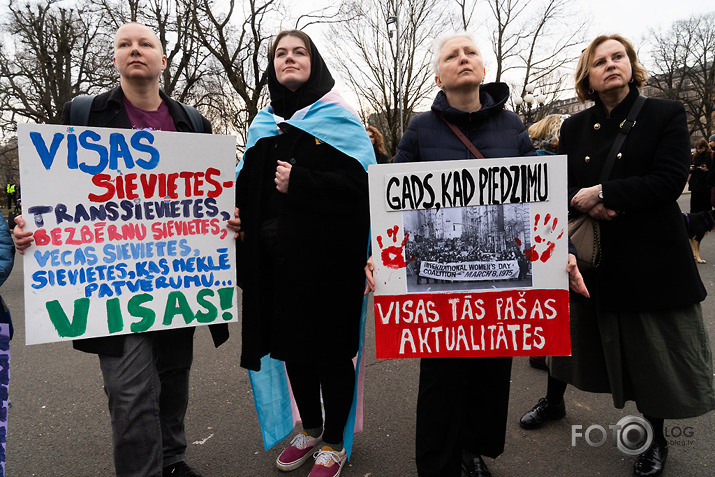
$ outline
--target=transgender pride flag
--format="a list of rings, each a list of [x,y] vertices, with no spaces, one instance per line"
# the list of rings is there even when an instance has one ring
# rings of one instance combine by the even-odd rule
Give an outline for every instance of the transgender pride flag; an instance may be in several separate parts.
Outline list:
[[[282,134],[278,124],[285,123],[304,131],[360,162],[367,172],[368,165],[376,163],[373,147],[356,113],[336,90],[332,90],[318,101],[298,111],[288,120],[275,115],[269,107],[260,111],[254,119],[249,129],[246,151],[252,147],[262,138]],[[290,435],[300,418],[291,390],[283,362],[264,356],[261,361],[260,372],[248,371],[254,395],[254,399],[263,437],[264,446],[267,450]],[[363,300],[358,354],[353,360],[356,371],[356,383],[351,410],[344,434],[344,446],[350,458],[354,434],[362,431],[363,417],[364,362],[362,356],[367,305],[367,296]],[[243,166],[243,159],[236,167],[237,178]],[[370,240],[366,237],[366,250]]]

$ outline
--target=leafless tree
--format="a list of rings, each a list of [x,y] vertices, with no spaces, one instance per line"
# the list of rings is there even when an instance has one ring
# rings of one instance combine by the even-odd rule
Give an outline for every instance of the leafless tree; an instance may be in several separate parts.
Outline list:
[[[458,8],[458,15],[459,19],[458,23],[461,30],[468,31],[472,21],[477,3],[477,0],[454,0],[457,4]]]
[[[688,116],[690,134],[696,133],[707,138],[715,132],[715,11],[707,14],[693,16],[688,19],[674,22],[669,29],[663,31],[650,29],[648,36],[653,49],[651,55],[654,68],[653,74],[648,84],[662,97],[680,100],[685,106]]]
[[[7,183],[19,183],[19,174],[18,151],[16,138],[2,145],[0,145],[0,187],[4,188]]]
[[[448,19],[443,14],[444,4],[438,0],[357,0],[352,4],[354,21],[333,25],[330,29],[331,49],[338,64],[338,70],[352,88],[364,118],[380,129],[385,138],[387,148],[391,155],[395,155],[400,137],[400,108],[403,113],[403,130],[416,110],[432,94],[434,83],[428,50],[432,40],[448,27]],[[387,22],[388,17],[397,17],[399,24],[399,37],[396,29],[389,33]],[[400,62],[397,57],[398,42],[400,51]]]
[[[658,96],[670,99],[676,99],[680,98],[685,88],[686,81],[691,69],[689,56],[693,41],[693,31],[685,27],[684,22],[676,22],[671,27],[671,32],[664,32],[660,30],[650,29],[646,38],[652,47],[651,56],[651,62],[655,76],[650,77],[648,84],[658,91]]]
[[[492,46],[496,59],[496,81],[504,81],[508,73],[514,73],[507,76],[520,79],[510,81],[513,91],[520,97],[525,96],[527,84],[534,84],[540,94],[545,96],[546,104],[557,98],[566,87],[565,80],[565,69],[578,58],[578,46],[584,42],[583,34],[589,24],[589,20],[580,16],[574,0],[542,0],[537,2],[525,0],[488,0],[488,6],[495,24],[492,35]],[[548,110],[539,110],[539,114],[546,114]]]
[[[70,7],[55,0],[46,0],[42,3],[10,1],[8,19],[0,28],[0,106],[0,123],[5,141],[12,141],[17,121],[45,123],[59,123],[63,104],[79,94],[96,94],[116,85],[118,77],[112,63],[112,42],[114,33],[120,25],[129,21],[138,21],[146,24],[156,31],[167,56],[167,67],[162,74],[162,89],[177,100],[192,104],[214,115],[216,129],[224,133],[230,128],[222,127],[224,117],[231,117],[229,108],[212,108],[216,103],[233,104],[225,98],[234,96],[223,87],[222,69],[218,68],[207,50],[202,48],[194,31],[193,15],[189,11],[191,4],[187,1],[151,0],[83,0],[80,4]]]
[[[280,29],[281,7],[279,0],[247,0],[238,4],[233,0],[228,0],[225,13],[218,13],[222,11],[213,0],[190,0],[193,13],[192,19],[197,36],[202,46],[210,52],[227,88],[221,88],[222,84],[213,84],[216,89],[231,89],[231,94],[223,104],[216,102],[212,105],[218,110],[229,111],[233,131],[239,134],[239,146],[245,143],[245,133],[250,123],[266,101],[264,89],[267,83],[266,66],[268,45],[271,35]]]
[[[208,51],[201,47],[194,28],[193,15],[191,11],[192,4],[185,0],[95,0],[98,6],[105,14],[107,31],[113,32],[124,23],[134,21],[144,23],[156,31],[167,57],[167,67],[162,73],[162,90],[174,99],[197,106],[203,111],[208,109],[206,98],[207,89],[203,83],[209,82],[214,73],[210,67],[211,59]]]
[[[358,17],[356,10],[350,2],[340,2],[340,3],[301,14],[296,20],[294,28],[303,30],[310,26],[319,24],[323,25],[348,22]]]
[[[28,121],[42,123],[58,123],[63,104],[78,94],[96,91],[107,86],[113,79],[115,75],[111,66],[111,38],[101,30],[102,17],[85,3],[70,7],[61,5],[54,0],[47,0],[43,3],[28,2],[20,3],[11,0],[8,9],[9,20],[2,26],[3,33],[0,54],[0,126],[4,136],[14,133],[16,121]]]

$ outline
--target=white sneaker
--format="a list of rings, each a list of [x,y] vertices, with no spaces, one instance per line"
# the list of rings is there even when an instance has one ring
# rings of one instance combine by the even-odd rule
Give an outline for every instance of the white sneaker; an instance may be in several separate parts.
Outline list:
[[[339,452],[334,451],[330,446],[323,446],[320,451],[316,452],[315,455],[316,461],[308,477],[338,477],[341,472],[343,464],[347,461],[347,453],[345,449],[343,449]]]
[[[321,443],[322,435],[317,438],[310,437],[305,432],[301,432],[292,439],[289,446],[280,454],[276,461],[277,468],[282,471],[291,471],[299,468],[302,464],[308,460]]]

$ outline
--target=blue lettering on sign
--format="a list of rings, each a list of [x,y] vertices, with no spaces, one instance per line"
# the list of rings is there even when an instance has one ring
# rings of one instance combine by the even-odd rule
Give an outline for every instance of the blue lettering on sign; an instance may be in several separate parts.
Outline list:
[[[52,143],[49,149],[47,147],[43,137],[39,132],[31,132],[30,137],[41,160],[45,169],[49,170],[53,164],[54,158],[64,137],[64,135],[60,133],[55,133],[53,137]]]
[[[97,133],[93,131],[86,131],[81,134],[80,135],[79,139],[81,146],[85,149],[96,152],[99,157],[99,162],[94,166],[89,166],[85,163],[79,164],[79,169],[88,174],[93,175],[101,173],[107,167],[109,160],[109,155],[106,147],[101,144],[96,144],[88,141],[97,141],[101,140],[101,136]]]
[[[157,167],[160,158],[158,150],[152,146],[154,140],[154,136],[149,131],[141,130],[133,134],[131,138],[131,144],[133,148],[140,152],[144,152],[150,154],[150,159],[146,160],[142,158],[137,158],[136,162],[138,166],[146,170],[151,170]],[[149,143],[144,145],[141,141],[145,139]]]
[[[108,168],[112,170],[125,169],[131,169],[137,166],[145,170],[152,170],[158,166],[160,158],[159,151],[152,145],[155,139],[153,134],[149,131],[142,130],[134,132],[131,136],[128,145],[124,133],[110,133],[108,138],[109,146],[104,145],[108,141],[95,131],[85,130],[77,136],[73,134],[54,133],[51,139],[46,141],[41,132],[34,131],[30,132],[30,138],[45,169],[50,170],[55,163],[61,144],[67,138],[66,161],[68,169],[78,169],[88,174],[93,175],[101,173]],[[96,157],[96,163],[79,162],[77,154],[80,149],[94,153]]]

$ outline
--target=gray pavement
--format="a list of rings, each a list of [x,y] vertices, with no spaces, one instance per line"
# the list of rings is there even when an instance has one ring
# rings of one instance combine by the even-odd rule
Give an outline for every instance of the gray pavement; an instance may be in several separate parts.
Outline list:
[[[70,343],[25,346],[24,341],[24,308],[22,292],[22,261],[18,258],[12,275],[1,291],[13,313],[16,333],[12,342],[9,426],[6,475],[10,477],[39,476],[67,476],[90,477],[113,475],[109,417],[97,357],[72,350]],[[231,329],[232,338],[219,349],[214,349],[207,329],[197,331],[191,390],[191,401],[186,423],[189,445],[187,461],[202,471],[206,477],[231,476],[285,476],[272,465],[281,449],[263,450],[246,371],[239,367],[240,325],[234,324]],[[519,417],[545,394],[546,373],[529,367],[526,358],[514,358],[506,450],[497,460],[486,459],[494,477],[541,476],[630,476],[634,458],[621,453],[610,436],[603,446],[595,448],[580,440],[575,447],[571,447],[571,426],[598,424],[606,428],[628,414],[638,414],[632,402],[622,410],[614,409],[609,395],[584,393],[569,386],[566,397],[567,417],[536,431],[523,431],[518,424]],[[356,436],[352,460],[341,476],[415,476],[414,453],[414,420],[419,361],[413,360],[375,360],[373,317],[370,313],[367,329],[365,404],[365,432]],[[665,477],[686,476],[700,477],[715,476],[715,412],[698,418],[665,422],[672,441]],[[700,254],[709,262],[699,266],[703,281],[711,294],[702,305],[710,337],[715,337],[715,232],[704,239]],[[290,475],[305,477],[309,472],[309,464]],[[681,198],[681,208],[687,211],[687,195]]]

